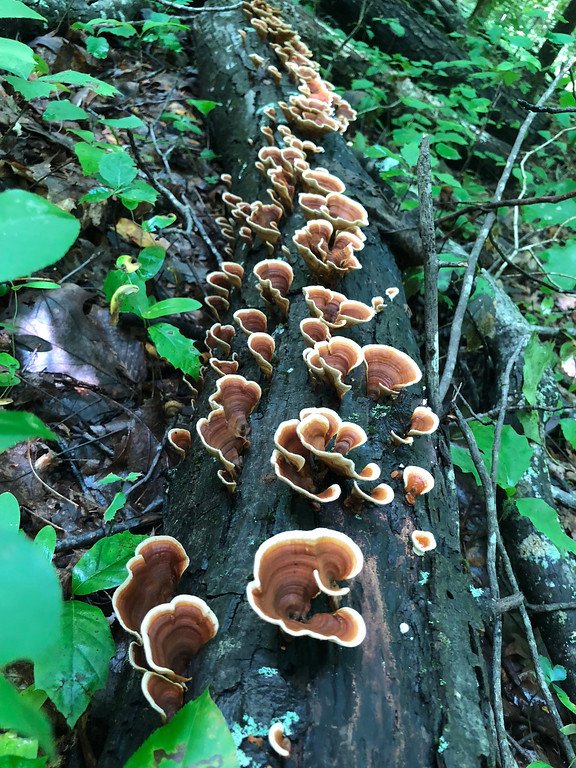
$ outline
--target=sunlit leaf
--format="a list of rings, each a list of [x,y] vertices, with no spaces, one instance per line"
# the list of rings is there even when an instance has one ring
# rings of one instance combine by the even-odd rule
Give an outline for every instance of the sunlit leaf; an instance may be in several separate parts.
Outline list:
[[[194,378],[198,376],[201,367],[199,350],[195,347],[194,342],[181,334],[178,328],[166,323],[158,323],[148,329],[148,333],[160,356],[165,358],[175,367]]]
[[[88,87],[96,93],[103,96],[110,96],[119,93],[118,89],[106,82],[82,72],[70,70],[66,70],[49,75],[46,75],[40,78],[42,81],[66,84],[82,87]]]
[[[20,524],[20,508],[17,498],[10,492],[5,492],[0,495],[0,533],[8,532],[10,531],[15,532],[19,530]]]
[[[207,115],[218,106],[221,106],[221,103],[208,100],[186,99],[186,103],[187,103],[194,107],[203,115]]]
[[[139,128],[144,127],[145,123],[141,119],[135,115],[131,115],[123,118],[105,119],[101,119],[102,123],[108,126],[119,129],[128,129],[133,130]]]
[[[38,546],[44,557],[51,563],[55,551],[56,543],[56,532],[53,526],[47,524],[40,529],[34,539],[34,543]]]
[[[22,18],[46,21],[45,17],[42,16],[19,0],[0,0],[0,18]]]
[[[124,506],[126,502],[127,498],[125,493],[119,490],[115,495],[111,502],[105,511],[103,517],[104,522],[111,522],[115,517],[118,511],[120,511]]]
[[[98,171],[99,175],[104,183],[114,189],[120,189],[131,183],[135,178],[138,173],[133,160],[127,152],[114,152],[106,155],[100,160]]]
[[[57,435],[47,428],[39,418],[33,414],[22,411],[12,411],[0,410],[0,453],[15,445],[20,442],[39,437],[49,440],[58,440]]]
[[[44,713],[39,711],[26,701],[4,677],[0,675],[0,729],[11,730],[21,735],[36,739],[45,751],[51,756],[55,755],[51,723]]]
[[[45,83],[38,80],[28,80],[22,77],[12,76],[7,76],[3,79],[10,84],[14,90],[21,94],[27,101],[37,98],[45,98],[49,96],[52,91],[56,90],[57,85],[49,83]]]
[[[30,47],[19,41],[2,37],[0,40],[0,70],[6,70],[25,79],[33,72],[37,64],[33,51]]]
[[[576,542],[569,536],[565,533],[560,524],[556,510],[541,498],[518,498],[513,501],[520,515],[528,518],[539,532],[543,534],[562,552],[571,552],[576,553]]]
[[[145,319],[153,319],[177,313],[194,311],[200,309],[202,305],[194,299],[186,298],[172,298],[157,302],[149,307],[142,315]]]
[[[126,531],[121,533],[105,537],[99,541],[81,557],[72,572],[72,592],[77,595],[86,595],[101,590],[114,588],[123,582],[127,576],[126,565],[127,561],[133,556],[136,545],[148,537],[144,535],[136,535]]]
[[[66,99],[56,101],[51,101],[45,110],[42,116],[44,120],[51,122],[72,120],[74,121],[88,119],[89,115],[85,110]]]

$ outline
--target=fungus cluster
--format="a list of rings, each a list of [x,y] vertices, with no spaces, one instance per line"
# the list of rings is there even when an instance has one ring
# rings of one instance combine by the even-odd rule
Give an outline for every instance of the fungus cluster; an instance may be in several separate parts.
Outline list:
[[[125,580],[116,590],[112,599],[113,608],[119,622],[125,630],[135,637],[129,648],[130,664],[143,673],[141,687],[144,695],[152,707],[165,719],[170,718],[183,705],[187,669],[191,659],[218,632],[218,620],[204,601],[193,595],[174,595],[181,577],[189,564],[189,559],[180,543],[170,536],[153,536],[140,543],[126,566],[128,574]]]

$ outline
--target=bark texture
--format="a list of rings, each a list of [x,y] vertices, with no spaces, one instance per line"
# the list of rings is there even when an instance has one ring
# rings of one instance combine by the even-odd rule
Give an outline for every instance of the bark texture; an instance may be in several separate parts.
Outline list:
[[[180,589],[206,598],[220,621],[220,632],[194,662],[188,697],[195,697],[208,685],[238,741],[243,766],[280,766],[280,760],[259,740],[274,720],[290,719],[293,749],[290,766],[430,767],[479,768],[495,764],[486,725],[486,694],[482,687],[482,660],[477,653],[476,633],[482,621],[461,565],[458,516],[452,476],[444,439],[421,439],[414,448],[390,446],[389,430],[403,428],[422,394],[417,391],[377,406],[365,397],[362,371],[353,377],[353,389],[340,404],[310,385],[302,357],[303,341],[297,325],[307,314],[300,287],[310,282],[294,255],[295,275],[288,321],[276,323],[277,363],[270,383],[262,380],[239,333],[233,344],[241,359],[240,373],[261,383],[264,397],[251,419],[251,441],[236,495],[230,498],[216,478],[217,466],[195,439],[193,451],[171,482],[165,530],[182,541],[192,561]],[[361,611],[369,629],[365,643],[352,650],[306,638],[288,638],[256,616],[246,601],[245,586],[251,578],[255,551],[264,540],[279,531],[327,526],[348,534],[362,549],[366,564],[344,602]],[[343,417],[362,424],[370,438],[362,458],[380,463],[383,481],[401,464],[416,463],[431,470],[436,478],[436,490],[413,508],[406,505],[398,482],[395,501],[384,509],[369,505],[350,510],[339,501],[317,510],[274,477],[270,463],[274,432],[280,421],[296,417],[302,407],[323,404],[337,409]],[[224,104],[211,121],[212,145],[235,180],[232,191],[250,201],[264,198],[264,187],[253,166],[260,145],[261,108],[281,98],[281,91],[262,79],[248,57],[249,53],[269,54],[252,31],[245,49],[237,30],[249,27],[239,12],[201,17],[196,30],[197,59],[205,97]],[[373,227],[368,227],[361,271],[343,280],[337,289],[365,302],[402,282],[392,256]],[[119,766],[148,733],[150,722],[133,678],[124,684],[124,698],[99,763],[108,768]],[[393,344],[418,358],[402,292],[375,320],[345,333],[362,344],[373,342]],[[339,136],[328,136],[318,162],[344,180],[349,194],[367,205],[377,205],[378,191]],[[266,255],[259,250],[241,255],[247,275],[236,306],[262,306],[251,276],[252,266]],[[414,528],[434,530],[440,543],[436,555],[422,559],[412,554],[409,536]],[[291,246],[290,233],[304,222],[297,214],[283,223],[284,242]],[[204,417],[215,381],[210,373],[197,413]],[[406,634],[399,630],[403,621],[410,627]]]

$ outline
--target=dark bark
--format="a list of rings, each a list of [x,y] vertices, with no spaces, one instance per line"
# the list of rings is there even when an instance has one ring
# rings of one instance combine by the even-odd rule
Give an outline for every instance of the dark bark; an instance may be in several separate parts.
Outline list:
[[[295,279],[288,322],[275,327],[278,361],[270,384],[263,381],[247,353],[244,338],[235,337],[243,375],[261,382],[264,397],[251,420],[251,442],[236,496],[230,499],[216,478],[217,466],[196,441],[192,452],[171,483],[165,531],[181,539],[193,563],[181,584],[182,590],[206,598],[220,620],[220,632],[194,663],[188,697],[196,697],[207,684],[231,727],[256,736],[286,712],[295,712],[292,766],[430,767],[477,768],[495,764],[485,719],[486,700],[476,638],[481,618],[461,565],[458,516],[451,471],[444,438],[422,440],[413,448],[394,448],[388,443],[389,430],[402,426],[421,397],[418,391],[377,407],[363,396],[363,376],[359,373],[341,406],[321,391],[313,391],[301,358],[303,342],[298,329],[299,320],[307,314],[300,290],[308,281],[294,256]],[[364,552],[366,566],[353,585],[348,603],[360,610],[368,625],[368,637],[360,648],[348,649],[305,638],[286,638],[273,626],[258,619],[244,596],[258,544],[281,530],[328,526],[349,534]],[[367,428],[370,448],[365,457],[379,461],[384,481],[401,463],[415,463],[430,469],[436,477],[436,490],[414,509],[405,505],[400,487],[392,506],[348,510],[338,501],[317,511],[272,476],[269,461],[278,422],[296,416],[302,406],[327,404]],[[238,12],[218,16],[202,16],[196,29],[197,57],[204,97],[222,102],[225,110],[211,120],[212,145],[235,180],[233,191],[252,201],[265,192],[253,165],[260,142],[261,108],[280,99],[280,92],[256,76],[247,54],[268,52],[250,32],[248,52],[243,47],[237,30],[248,26]],[[149,732],[150,720],[133,679],[129,680],[99,764],[108,768],[118,767]],[[401,278],[388,248],[381,242],[374,227],[369,227],[360,272],[343,280],[339,288],[349,296],[366,301],[393,285],[401,286]],[[395,344],[416,357],[418,353],[401,294],[374,322],[351,329],[350,336],[360,343],[377,342]],[[319,162],[346,181],[349,194],[369,206],[377,204],[378,191],[339,136],[329,136]],[[437,554],[423,560],[412,555],[408,532],[414,527],[434,530],[440,543]],[[246,274],[239,305],[262,306],[251,278],[252,266],[265,255],[258,251],[243,255]],[[243,740],[241,746],[252,766],[281,765],[268,748]],[[198,407],[198,416],[208,413],[207,397],[215,387],[210,374]],[[291,244],[289,233],[303,222],[298,214],[284,223],[284,243]],[[399,631],[401,621],[411,626],[407,635]]]
[[[576,27],[576,0],[570,0],[567,6],[561,14],[562,18],[558,20],[552,29],[548,33],[571,35]],[[546,69],[554,62],[562,46],[547,39],[544,42],[538,53],[538,59],[542,69]]]

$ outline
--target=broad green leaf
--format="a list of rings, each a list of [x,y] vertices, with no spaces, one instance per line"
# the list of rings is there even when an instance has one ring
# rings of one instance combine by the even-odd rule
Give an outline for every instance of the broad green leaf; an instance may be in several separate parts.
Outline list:
[[[540,257],[544,263],[544,268],[548,276],[548,279],[563,290],[573,290],[576,286],[576,250],[573,240],[569,240],[565,245],[558,244],[544,250],[540,253]]]
[[[4,677],[0,675],[0,729],[9,730],[37,740],[47,754],[51,756],[55,756],[54,744],[51,723],[43,712],[37,710],[21,696],[18,692]]]
[[[151,204],[155,203],[158,197],[158,193],[151,185],[144,181],[137,179],[127,187],[119,192],[119,197],[124,206],[133,211],[141,202],[147,202]]]
[[[123,768],[173,768],[180,766],[218,765],[219,768],[239,768],[235,745],[222,714],[206,690],[195,700],[185,705],[167,724],[156,730],[130,758]]]
[[[93,188],[79,199],[79,203],[92,203],[94,204],[103,202],[114,195],[114,191],[107,187],[99,186]]]
[[[118,511],[120,511],[124,506],[126,502],[127,498],[125,493],[119,490],[115,495],[111,502],[105,511],[103,518],[104,522],[111,522],[115,517]]]
[[[49,651],[58,638],[60,625],[61,591],[56,571],[39,550],[23,533],[3,531],[0,552],[0,613],[3,618],[2,630],[0,634],[0,668],[16,660],[37,660]]]
[[[37,98],[45,98],[49,96],[52,91],[56,90],[56,85],[42,82],[38,80],[30,80],[20,77],[9,75],[4,78],[10,85],[28,101]]]
[[[561,733],[568,736],[572,736],[576,735],[576,724],[572,723],[569,724],[560,728]]]
[[[201,368],[199,350],[194,346],[194,342],[181,334],[178,328],[166,323],[159,323],[148,328],[148,333],[160,356],[165,358],[173,366],[194,378],[198,376]]]
[[[20,508],[17,498],[10,492],[5,492],[0,495],[0,533],[11,532],[18,532],[20,525]]]
[[[454,148],[447,145],[447,144],[441,142],[436,144],[435,145],[435,150],[442,158],[453,160],[460,159],[461,157],[460,153]]]
[[[105,686],[108,675],[108,666],[115,649],[109,625],[100,608],[74,600],[64,603],[62,629],[57,650],[41,662],[35,665],[35,686],[45,691],[71,727],[75,725],[78,719],[86,709],[94,693]]]
[[[57,101],[53,101],[49,103],[42,116],[44,120],[51,122],[72,120],[74,121],[88,119],[89,115],[85,110],[66,99]]]
[[[25,289],[54,290],[58,289],[62,286],[60,284],[50,280],[41,278],[36,279],[38,280],[27,280],[18,284],[18,285],[11,287],[14,291]]]
[[[108,40],[102,36],[88,36],[86,39],[86,51],[96,58],[105,60],[109,52],[110,46]]]
[[[185,99],[187,103],[194,107],[203,115],[207,115],[218,106],[221,106],[221,103],[208,100]]]
[[[184,312],[189,312],[197,310],[201,308],[201,303],[193,299],[187,298],[172,298],[157,302],[149,307],[142,315],[145,319],[154,319],[168,315]]]
[[[553,768],[551,765],[545,762],[541,761],[536,761],[529,764],[528,764],[526,768]]]
[[[135,472],[134,471],[130,472],[125,476],[124,481],[129,482],[133,482],[143,476],[143,473],[139,472]]]
[[[136,546],[148,536],[142,535],[136,535],[126,531],[121,533],[105,537],[98,542],[79,559],[72,572],[72,590],[75,595],[86,595],[101,590],[111,589],[122,583],[126,577],[126,563],[134,554]]]
[[[537,334],[533,334],[529,342],[524,351],[523,384],[522,392],[527,402],[531,405],[536,405],[537,391],[541,380],[546,368],[550,366],[554,358],[554,342],[542,343]]]
[[[147,220],[142,223],[142,229],[147,232],[155,232],[156,230],[171,226],[175,222],[177,218],[175,214],[170,214],[166,215],[156,215]]]
[[[571,446],[572,448],[576,449],[576,418],[566,418],[560,420],[560,426],[564,437]]]
[[[554,684],[552,686],[558,698],[561,702],[572,714],[576,714],[576,706],[569,697],[564,690]]]
[[[122,270],[112,270],[106,277],[103,286],[104,293],[109,303],[120,287],[127,285],[135,285],[139,290],[135,293],[125,295],[122,299],[120,306],[120,312],[132,312],[140,316],[148,308],[150,301],[146,294],[146,285],[144,280],[138,276],[138,272],[134,272],[129,275]]]
[[[22,411],[0,411],[0,453],[21,442],[39,437],[49,440],[58,440],[57,435],[47,428],[40,419],[33,414]]]
[[[128,129],[133,130],[139,128],[144,127],[145,123],[141,119],[135,115],[131,115],[123,118],[107,119],[102,119],[99,121],[108,126],[119,129]]]
[[[0,0],[0,18],[23,18],[46,21],[45,17],[42,16],[19,0]]]
[[[566,534],[560,524],[556,510],[540,498],[518,498],[513,501],[520,515],[529,519],[537,530],[544,535],[556,546],[559,551],[576,553],[576,541]]]
[[[553,43],[561,45],[570,44],[574,42],[574,37],[570,35],[562,33],[556,33],[552,32],[547,35],[547,39]]]
[[[66,84],[82,87],[88,87],[96,93],[103,96],[111,96],[119,93],[118,89],[111,85],[105,82],[85,73],[70,70],[66,70],[50,75],[46,75],[40,78],[42,81]]]
[[[566,668],[561,665],[557,665],[553,666],[550,660],[545,656],[539,655],[540,664],[547,683],[558,682],[566,680],[567,674]]]
[[[20,369],[20,364],[18,360],[8,353],[4,352],[0,352],[0,387],[8,387],[17,385],[20,381],[16,371]]]
[[[35,70],[37,63],[32,49],[28,46],[16,40],[0,37],[0,70],[6,70],[25,79]]]
[[[35,758],[38,751],[38,741],[34,739],[22,737],[10,731],[9,732],[0,734],[0,758],[7,756],[12,756],[26,758]]]
[[[0,193],[0,241],[2,245],[2,258],[0,262],[0,282],[13,280],[49,266],[64,256],[76,239],[80,229],[80,223],[76,218],[38,195],[22,190],[13,189]],[[42,232],[42,238],[38,237],[38,232]],[[29,226],[32,220],[35,227]]]
[[[116,190],[120,189],[131,183],[135,178],[138,173],[133,160],[127,152],[115,152],[106,155],[102,158],[99,164],[98,171],[99,175],[104,183]]]
[[[106,485],[111,484],[117,482],[121,482],[125,479],[115,473],[110,473],[103,478],[97,481],[97,485]]]
[[[477,485],[480,485],[480,479],[469,451],[468,449],[453,443],[452,443],[450,448],[451,452],[451,457],[454,464],[460,468],[460,470],[466,473],[472,473],[476,480]]]
[[[9,756],[0,757],[0,768],[45,768],[47,764],[47,758],[45,757],[25,758],[12,755],[7,755]]]
[[[100,162],[107,153],[102,149],[85,142],[77,142],[74,146],[74,151],[77,156],[81,166],[83,174],[87,176],[96,174],[98,170]]]
[[[166,251],[160,246],[150,246],[141,250],[137,258],[140,265],[137,272],[140,278],[145,281],[150,279],[156,275],[161,269],[164,263],[166,255]]]
[[[40,549],[45,558],[51,563],[55,551],[56,543],[56,531],[52,526],[47,524],[40,529],[35,537],[34,542]]]

